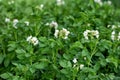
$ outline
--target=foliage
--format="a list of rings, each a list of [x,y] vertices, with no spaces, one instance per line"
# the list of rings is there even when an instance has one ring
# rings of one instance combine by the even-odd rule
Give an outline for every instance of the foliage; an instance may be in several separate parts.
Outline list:
[[[120,10],[115,8],[113,4],[110,4],[106,1],[102,2],[102,5],[98,3],[93,0],[64,0],[64,2],[59,3],[54,0],[0,0],[0,58],[0,76],[1,80],[114,80],[112,79],[119,80],[120,78],[120,18],[119,13],[120,15]],[[89,38],[84,38],[87,36]]]

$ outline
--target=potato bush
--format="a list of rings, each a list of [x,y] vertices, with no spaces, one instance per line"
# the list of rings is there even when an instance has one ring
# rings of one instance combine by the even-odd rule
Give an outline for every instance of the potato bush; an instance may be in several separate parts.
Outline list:
[[[120,80],[120,14],[120,9],[115,7],[112,2],[107,0],[103,1],[99,0],[0,0],[0,58],[0,80]]]

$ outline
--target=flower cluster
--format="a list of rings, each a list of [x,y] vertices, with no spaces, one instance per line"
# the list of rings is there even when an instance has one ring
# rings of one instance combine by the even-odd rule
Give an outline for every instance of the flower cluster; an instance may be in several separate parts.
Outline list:
[[[112,5],[111,4],[113,3],[110,1],[109,0],[104,2],[104,3],[100,0],[94,0],[95,3],[97,3],[102,6],[104,4]]]
[[[78,62],[76,58],[75,58],[72,60],[74,64],[73,67],[76,67],[78,65],[76,63]],[[84,67],[84,64],[80,64],[79,67],[81,69],[85,68]]]
[[[28,42],[33,44],[35,46],[39,43],[38,39],[35,37],[29,36],[27,39]]]
[[[66,29],[64,28],[61,30],[57,30],[56,28],[54,35],[56,38],[60,37],[64,39],[67,39],[69,34],[71,33]]]
[[[14,4],[14,1],[12,0],[13,1],[9,1],[8,4],[10,5]]]
[[[112,29],[113,30],[117,28],[120,28],[120,25],[107,25],[107,27]]]
[[[94,37],[99,38],[99,32],[96,30],[86,30],[86,32],[85,30],[83,34],[86,40],[87,38],[88,40],[88,36],[96,36]]]
[[[113,41],[118,40],[119,42],[120,38],[120,32],[119,32],[117,37],[115,31],[112,31],[111,36],[111,40]]]
[[[64,5],[65,4],[64,0],[56,0],[58,6]]]
[[[50,26],[52,28],[53,26],[56,30],[58,26],[58,23],[54,21],[50,22],[52,23],[46,23],[46,26]]]

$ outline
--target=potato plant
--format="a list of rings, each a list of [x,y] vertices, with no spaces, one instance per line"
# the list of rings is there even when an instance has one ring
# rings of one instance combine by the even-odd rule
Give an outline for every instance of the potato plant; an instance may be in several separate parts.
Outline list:
[[[100,0],[0,0],[0,80],[120,80],[120,9],[115,7],[111,1],[107,0],[104,1]]]

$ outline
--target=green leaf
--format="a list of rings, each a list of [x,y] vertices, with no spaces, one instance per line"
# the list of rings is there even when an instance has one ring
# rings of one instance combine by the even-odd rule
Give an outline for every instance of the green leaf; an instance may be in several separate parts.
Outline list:
[[[13,75],[11,73],[7,72],[8,73],[4,73],[0,75],[1,78],[3,79],[7,79],[11,77]]]
[[[63,60],[62,59],[59,63],[61,67],[68,68],[68,67],[72,67],[72,65],[70,61]]]
[[[18,49],[14,51],[17,53],[26,53],[26,51],[22,49]]]
[[[5,56],[2,54],[0,54],[0,65],[3,61]]]
[[[72,55],[68,54],[63,54],[63,56],[66,60],[70,60],[72,57]]]
[[[73,44],[70,48],[72,49],[77,48],[81,48],[82,50],[83,46],[80,41],[77,41],[74,43]]]
[[[47,40],[47,38],[45,37],[41,37],[39,38],[40,42],[46,42]]]
[[[83,49],[82,52],[82,56],[89,56],[90,54],[87,49]]]
[[[69,71],[65,69],[60,70],[61,72],[61,73],[65,74],[69,74]]]
[[[8,58],[7,57],[4,61],[4,66],[7,67],[8,67],[8,66],[10,63],[10,59]]]
[[[43,69],[49,64],[46,62],[42,62],[38,63],[38,62],[34,64],[33,63],[33,67],[37,69]]]
[[[118,61],[117,58],[115,58],[111,56],[107,58],[106,61],[106,62],[111,63],[113,63],[117,69],[118,65]]]

